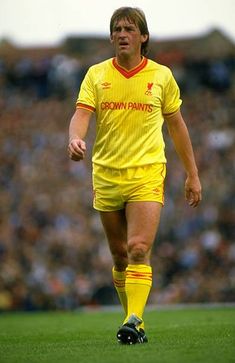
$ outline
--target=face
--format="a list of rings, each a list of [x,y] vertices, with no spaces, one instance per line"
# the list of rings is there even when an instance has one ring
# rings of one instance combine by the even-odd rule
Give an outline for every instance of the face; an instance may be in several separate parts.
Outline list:
[[[146,41],[148,36],[146,35],[141,35],[139,28],[135,24],[131,22],[127,19],[122,19],[114,25],[111,37],[111,42],[114,46],[115,50],[117,56],[132,56],[141,54],[141,47],[142,43]]]

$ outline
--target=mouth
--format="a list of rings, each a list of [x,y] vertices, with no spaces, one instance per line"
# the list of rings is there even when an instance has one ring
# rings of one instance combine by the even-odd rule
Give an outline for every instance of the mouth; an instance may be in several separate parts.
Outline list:
[[[122,41],[119,42],[119,47],[124,48],[128,47],[129,46],[128,42]]]

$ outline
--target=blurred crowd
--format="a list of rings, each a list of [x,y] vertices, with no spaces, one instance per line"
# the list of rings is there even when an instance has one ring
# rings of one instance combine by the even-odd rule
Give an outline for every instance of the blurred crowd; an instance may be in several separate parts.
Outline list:
[[[75,109],[75,102],[79,86],[89,64],[59,53],[50,59],[37,60],[21,59],[10,65],[0,60],[0,311],[13,310],[74,309],[84,306],[93,306],[117,304],[118,300],[113,287],[111,274],[112,262],[98,214],[92,207],[91,162],[90,158],[95,129],[95,119],[92,123],[87,140],[88,154],[85,161],[76,163],[69,160],[66,152],[69,121]],[[168,162],[168,170],[166,182],[166,201],[163,210],[160,228],[154,245],[152,261],[153,271],[153,287],[148,302],[152,304],[215,302],[231,302],[235,300],[235,136],[234,128],[235,102],[235,74],[234,59],[212,60],[206,64],[197,62],[171,66],[182,91],[183,104],[182,111],[188,126],[192,139],[203,187],[203,201],[197,209],[191,209],[184,201],[184,172],[165,129],[166,151]]]

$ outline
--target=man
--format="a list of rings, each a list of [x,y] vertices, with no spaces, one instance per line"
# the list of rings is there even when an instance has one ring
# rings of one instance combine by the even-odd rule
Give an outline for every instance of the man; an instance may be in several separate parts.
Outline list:
[[[77,102],[77,108],[70,122],[68,151],[70,159],[77,161],[84,159],[86,151],[85,139],[92,113],[96,113],[96,137],[93,149],[93,170],[94,208],[99,211],[114,263],[112,272],[114,284],[126,315],[123,324],[116,333],[118,341],[125,344],[143,343],[148,341],[144,329],[143,313],[152,286],[152,271],[150,262],[151,250],[159,224],[161,209],[164,202],[164,180],[166,172],[166,162],[162,129],[162,124],[165,119],[171,137],[187,174],[185,185],[185,197],[191,207],[196,207],[201,200],[201,187],[192,147],[188,131],[180,111],[181,102],[178,87],[169,69],[145,57],[149,40],[149,33],[144,13],[139,8],[123,7],[115,10],[110,22],[110,38],[115,50],[115,57],[90,67],[81,86]]]

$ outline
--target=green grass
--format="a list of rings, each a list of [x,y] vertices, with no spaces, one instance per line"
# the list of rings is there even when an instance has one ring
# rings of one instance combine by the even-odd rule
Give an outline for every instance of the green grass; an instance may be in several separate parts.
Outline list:
[[[145,324],[149,339],[149,344],[130,346],[119,345],[116,341],[116,331],[121,321],[122,317],[120,312],[108,312],[100,311],[84,312],[12,313],[0,314],[0,363],[37,363],[41,362],[48,363],[91,363],[172,363],[230,363],[235,362],[235,308],[228,307],[226,308],[193,308],[146,311],[145,316]]]

